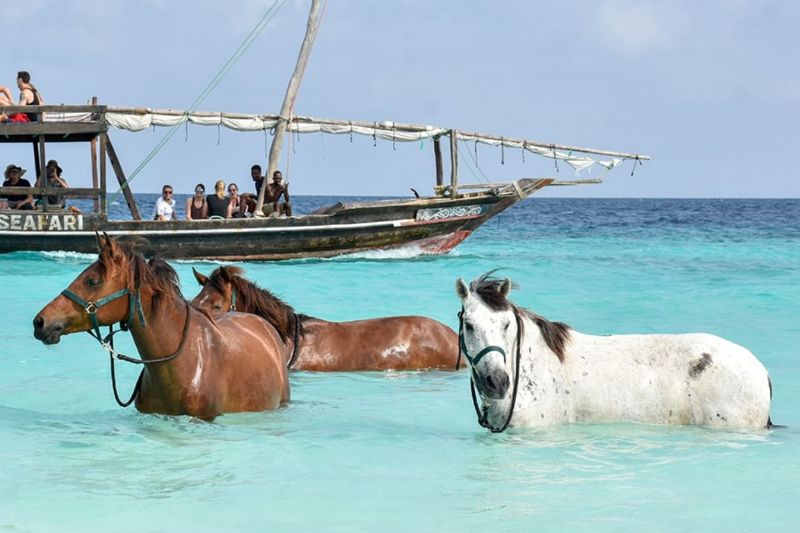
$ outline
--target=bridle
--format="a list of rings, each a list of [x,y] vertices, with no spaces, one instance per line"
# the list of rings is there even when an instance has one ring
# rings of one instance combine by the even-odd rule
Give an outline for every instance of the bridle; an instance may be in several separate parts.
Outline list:
[[[147,327],[142,306],[140,293],[139,289],[131,290],[125,288],[94,301],[87,300],[67,289],[63,290],[61,294],[81,307],[89,315],[93,330],[86,331],[99,342],[102,348],[109,353],[112,388],[117,403],[122,407],[127,407],[134,401],[140,390],[144,372],[144,366],[139,376],[129,399],[124,402],[119,397],[116,380],[115,367],[115,361],[120,360],[135,364],[147,365],[167,362],[177,357],[183,349],[187,336],[190,316],[191,306],[187,304],[187,316],[180,344],[176,352],[168,356],[155,359],[145,360],[124,355],[114,349],[113,336],[121,331],[127,331],[133,326],[135,316],[139,321],[141,327]],[[129,297],[129,308],[128,315],[125,321],[120,323],[120,330],[114,331],[113,324],[108,326],[110,332],[104,338],[101,334],[97,311],[103,306],[125,296]]]
[[[470,383],[470,390],[474,408],[477,416],[479,425],[488,429],[493,433],[500,433],[506,430],[510,422],[514,412],[517,396],[520,371],[522,326],[519,314],[514,308],[514,315],[517,327],[516,351],[514,379],[511,404],[505,423],[499,428],[494,427],[488,420],[488,408],[485,404],[480,409],[475,391],[477,378],[475,368],[482,358],[492,352],[496,352],[502,355],[505,363],[507,354],[502,347],[494,345],[486,346],[476,355],[470,355],[465,342],[464,331],[463,305],[461,310],[458,314],[459,320],[459,350],[456,369],[458,369],[462,352],[469,362],[471,370]]]
[[[287,364],[287,369],[290,369],[295,362],[299,351],[298,347],[299,333],[300,317],[295,313],[293,313],[295,322],[293,345],[293,352]],[[236,307],[237,295],[236,288],[231,284],[231,305],[228,311],[233,312],[237,311]]]

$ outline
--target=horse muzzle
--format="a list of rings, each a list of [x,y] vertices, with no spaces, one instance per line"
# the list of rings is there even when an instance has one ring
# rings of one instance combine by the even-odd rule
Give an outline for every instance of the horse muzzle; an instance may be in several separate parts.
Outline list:
[[[34,336],[36,339],[47,345],[57,344],[60,340],[61,336],[64,331],[64,324],[60,321],[55,321],[47,323],[43,316],[38,315],[33,319]]]
[[[485,373],[479,375],[477,386],[483,396],[496,400],[503,399],[507,394],[510,384],[510,380],[508,375],[503,369],[492,369]]]

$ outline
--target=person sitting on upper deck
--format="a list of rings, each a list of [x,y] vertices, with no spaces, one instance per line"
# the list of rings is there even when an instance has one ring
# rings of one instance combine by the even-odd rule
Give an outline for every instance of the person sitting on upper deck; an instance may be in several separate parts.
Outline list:
[[[0,106],[8,106],[13,105],[13,97],[11,92],[9,88],[5,86],[0,86]],[[8,120],[8,116],[5,112],[0,112],[0,122],[5,122]]]
[[[287,216],[292,216],[292,211],[288,187],[288,183],[283,183],[282,173],[277,170],[273,173],[272,182],[268,184],[265,193],[265,202],[262,210],[265,216],[278,216],[282,215]],[[280,202],[280,197],[284,197],[284,202]]]
[[[194,192],[195,192],[193,197],[187,199],[186,204],[186,220],[199,220],[208,218],[208,204],[204,195],[205,189],[204,185],[200,183],[196,185]]]
[[[12,164],[7,166],[4,174],[5,180],[2,187],[31,187],[30,181],[22,178],[26,170],[18,166]],[[21,209],[30,210],[34,208],[34,199],[32,194],[7,194],[6,196],[8,207],[12,209]]]
[[[44,103],[40,93],[30,81],[30,74],[26,71],[19,71],[17,74],[17,85],[20,91],[20,97],[18,105],[22,106],[31,105],[43,105]],[[39,117],[39,113],[16,113],[8,116],[8,122],[24,123],[38,121]]]
[[[69,188],[68,184],[62,176],[63,171],[56,160],[49,160],[46,165],[47,185],[48,188]],[[66,207],[66,202],[62,194],[52,194],[47,196],[48,205],[52,207],[57,206],[61,207],[62,209]],[[36,187],[45,187],[42,184],[43,180],[39,177],[36,182]]]
[[[155,206],[153,219],[161,221],[177,220],[177,217],[175,209],[176,203],[173,197],[173,189],[171,185],[164,185],[162,189],[162,196],[157,199]]]
[[[208,213],[209,218],[231,218],[231,212],[230,199],[225,196],[225,182],[222,180],[218,180],[215,184],[215,194],[207,195]]]

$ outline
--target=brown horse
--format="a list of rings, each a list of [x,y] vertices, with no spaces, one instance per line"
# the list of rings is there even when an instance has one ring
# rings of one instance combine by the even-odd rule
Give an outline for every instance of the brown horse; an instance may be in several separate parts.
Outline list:
[[[256,315],[232,314],[215,321],[209,314],[190,305],[181,295],[176,272],[165,262],[157,259],[148,262],[128,243],[115,241],[106,235],[98,235],[99,259],[83,271],[66,289],[39,312],[33,321],[35,337],[46,344],[58,343],[62,335],[88,331],[101,341],[99,326],[120,323],[128,326],[142,360],[119,355],[120,359],[143,363],[143,370],[135,391],[137,409],[143,412],[192,416],[209,419],[226,412],[257,411],[276,408],[289,399],[289,384],[285,363],[285,347],[272,326]],[[103,346],[117,357],[107,343]]]
[[[258,314],[272,324],[287,345],[287,351],[290,355],[287,366],[293,369],[319,371],[400,370],[427,369],[454,369],[458,359],[458,336],[452,329],[435,320],[418,316],[389,317],[347,322],[331,322],[295,313],[294,309],[269,292],[243,277],[243,269],[224,265],[218,268],[208,277],[194,270],[195,278],[204,287],[191,303],[216,315],[223,315],[232,311]]]

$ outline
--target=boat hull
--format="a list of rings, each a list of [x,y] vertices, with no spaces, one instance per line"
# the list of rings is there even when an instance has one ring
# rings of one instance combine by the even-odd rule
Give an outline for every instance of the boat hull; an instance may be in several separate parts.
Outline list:
[[[171,259],[273,260],[334,256],[371,250],[383,250],[416,245],[422,254],[441,254],[449,252],[483,223],[512,205],[540,186],[541,180],[519,180],[533,182],[520,189],[524,194],[477,193],[454,199],[437,197],[406,200],[338,204],[318,213],[299,217],[188,221],[110,221],[82,214],[0,211],[0,253],[23,251],[69,251],[91,253],[96,251],[96,232],[104,232],[114,236],[142,239],[145,253]]]

